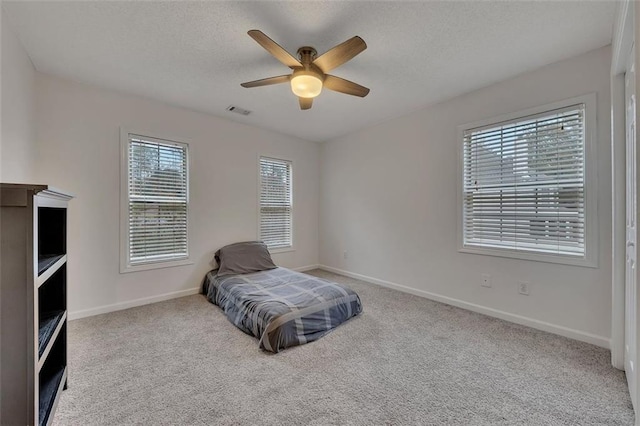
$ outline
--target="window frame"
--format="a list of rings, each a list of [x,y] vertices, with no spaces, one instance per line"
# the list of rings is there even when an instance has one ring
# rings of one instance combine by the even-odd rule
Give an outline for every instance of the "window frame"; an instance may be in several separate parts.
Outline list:
[[[192,265],[190,245],[191,226],[190,180],[190,147],[188,142],[177,142],[185,139],[169,137],[146,131],[133,131],[120,127],[120,134],[120,247],[120,273],[126,273],[181,266]],[[129,189],[128,184],[130,135],[134,135],[154,141],[165,142],[186,147],[186,151],[187,193],[186,199],[187,207],[187,230],[186,234],[187,244],[187,256],[173,259],[130,263],[129,231]]]
[[[597,162],[597,126],[596,93],[591,93],[548,104],[457,126],[456,142],[457,146],[457,246],[458,252],[499,257],[586,267],[598,268],[599,237],[598,233]],[[585,159],[584,164],[585,230],[585,254],[581,257],[506,248],[493,248],[476,245],[465,245],[464,238],[464,133],[469,130],[477,128],[525,118],[532,115],[541,114],[555,110],[572,106],[578,104],[584,104]]]
[[[261,212],[261,193],[262,189],[261,166],[261,160],[262,158],[290,163],[291,173],[291,227],[290,231],[291,237],[291,245],[287,247],[271,248],[267,248],[271,254],[293,252],[296,250],[295,241],[295,219],[294,170],[294,160],[277,155],[262,154],[258,154],[257,159],[257,211],[257,240],[262,241],[261,230],[262,215]]]

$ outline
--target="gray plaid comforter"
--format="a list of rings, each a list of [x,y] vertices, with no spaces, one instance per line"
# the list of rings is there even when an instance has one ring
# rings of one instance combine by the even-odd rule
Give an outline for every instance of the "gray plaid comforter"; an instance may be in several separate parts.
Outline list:
[[[204,292],[209,301],[221,307],[231,322],[245,332],[258,338],[260,348],[274,353],[288,347],[304,344],[318,339],[348,319],[361,313],[362,305],[358,295],[350,289],[339,284],[284,268],[277,268],[255,273],[218,277],[215,270],[208,273],[205,280]]]

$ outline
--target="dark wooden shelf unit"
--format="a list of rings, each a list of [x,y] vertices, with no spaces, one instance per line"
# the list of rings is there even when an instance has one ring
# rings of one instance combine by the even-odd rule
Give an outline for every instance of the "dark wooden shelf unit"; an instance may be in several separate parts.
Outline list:
[[[48,425],[52,422],[61,393],[67,384],[67,207],[72,196],[44,185],[4,184],[0,185],[0,232],[1,238],[0,257],[1,291],[0,310],[3,314],[0,326],[0,358],[2,374],[0,384],[0,424]]]

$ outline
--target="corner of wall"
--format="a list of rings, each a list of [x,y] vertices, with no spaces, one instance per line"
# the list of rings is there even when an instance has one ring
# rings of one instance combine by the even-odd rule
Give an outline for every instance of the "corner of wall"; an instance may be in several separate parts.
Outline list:
[[[1,102],[2,106],[1,113],[0,177],[0,181],[24,183],[33,181],[35,177],[36,150],[35,145],[36,120],[35,103],[35,69],[27,52],[12,28],[6,12],[0,10],[1,28]]]

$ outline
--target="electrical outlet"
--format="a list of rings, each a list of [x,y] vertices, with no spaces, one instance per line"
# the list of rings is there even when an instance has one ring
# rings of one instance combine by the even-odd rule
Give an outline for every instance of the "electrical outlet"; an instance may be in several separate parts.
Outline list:
[[[348,259],[348,252],[345,250],[343,253],[343,257],[345,260]]]
[[[492,288],[491,276],[488,274],[481,274],[481,286],[490,288],[491,286]]]
[[[518,284],[518,290],[519,294],[526,295],[528,296],[530,293],[530,283],[525,281],[519,281]]]

